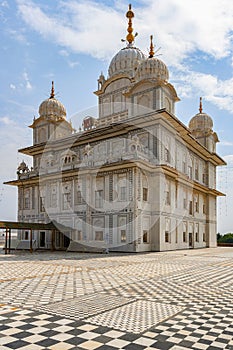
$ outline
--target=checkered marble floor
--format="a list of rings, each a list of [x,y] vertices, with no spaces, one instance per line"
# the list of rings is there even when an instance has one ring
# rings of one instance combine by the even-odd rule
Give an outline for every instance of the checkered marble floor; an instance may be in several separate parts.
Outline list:
[[[217,248],[212,249],[126,255],[122,254],[85,254],[54,252],[29,254],[23,253],[5,256],[0,254],[1,273],[0,282],[0,350],[8,349],[37,350],[47,349],[60,350],[72,349],[107,350],[126,349],[130,350],[155,349],[167,350],[202,349],[214,350],[227,349],[233,350],[233,317],[232,294],[233,248]]]
[[[69,299],[61,302],[48,304],[48,305],[36,307],[36,309],[45,311],[54,314],[68,317],[75,320],[80,320],[96,314],[102,313],[104,311],[113,309],[113,311],[121,306],[132,302],[135,299],[123,298],[125,297],[112,296],[106,293],[101,292],[72,299]]]

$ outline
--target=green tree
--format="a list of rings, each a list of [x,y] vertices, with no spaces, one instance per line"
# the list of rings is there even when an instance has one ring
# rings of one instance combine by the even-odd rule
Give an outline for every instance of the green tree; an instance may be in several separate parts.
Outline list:
[[[217,233],[217,241],[219,242],[222,236],[220,233]]]
[[[233,243],[233,233],[228,233],[220,237],[219,242],[222,243]]]

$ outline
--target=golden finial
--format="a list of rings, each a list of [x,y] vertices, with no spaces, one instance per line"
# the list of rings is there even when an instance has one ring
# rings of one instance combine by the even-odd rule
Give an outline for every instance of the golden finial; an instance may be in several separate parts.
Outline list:
[[[202,107],[202,97],[200,97],[199,111],[201,114],[203,110]]]
[[[55,97],[54,86],[54,81],[52,81],[52,86],[51,91],[50,98],[54,98]]]
[[[153,39],[153,35],[151,35],[150,38],[151,44],[150,42],[150,47],[149,58],[152,58],[154,55],[154,50]]]
[[[130,45],[134,40],[134,38],[135,38],[133,34],[132,19],[134,17],[134,13],[131,9],[131,4],[129,4],[129,8],[126,14],[126,17],[129,19],[128,24],[128,29],[127,27],[128,35],[127,33],[126,39]]]

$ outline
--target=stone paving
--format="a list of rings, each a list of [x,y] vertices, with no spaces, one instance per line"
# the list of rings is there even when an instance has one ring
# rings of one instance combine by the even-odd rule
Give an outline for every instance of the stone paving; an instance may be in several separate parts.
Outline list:
[[[132,350],[153,349],[175,350],[192,349],[214,350],[221,349],[233,349],[233,308],[232,304],[233,286],[233,248],[220,247],[209,249],[139,254],[85,254],[58,252],[14,253],[7,255],[0,254],[0,350],[8,349],[35,350],[50,349],[54,350],[83,349],[113,350],[120,349]]]

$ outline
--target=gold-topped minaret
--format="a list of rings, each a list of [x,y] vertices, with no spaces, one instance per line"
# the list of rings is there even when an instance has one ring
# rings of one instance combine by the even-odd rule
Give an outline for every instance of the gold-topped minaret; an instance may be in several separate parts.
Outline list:
[[[54,81],[52,81],[52,85],[51,90],[50,98],[54,98],[55,96],[54,85]]]
[[[202,97],[200,97],[199,111],[201,114],[203,110],[202,105]]]
[[[133,44],[131,43],[133,42],[135,37],[132,33],[133,33],[132,20],[133,16],[134,18],[134,13],[131,9],[131,4],[129,4],[129,9],[126,14],[126,16],[129,20],[128,23],[128,27],[127,29],[128,33],[126,37],[126,41],[127,40],[129,44]]]
[[[153,58],[154,56],[154,52],[155,54],[154,50],[153,39],[153,35],[151,35],[150,38],[150,45],[149,58]]]

